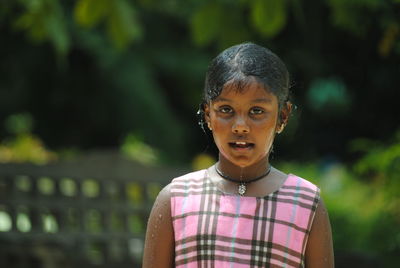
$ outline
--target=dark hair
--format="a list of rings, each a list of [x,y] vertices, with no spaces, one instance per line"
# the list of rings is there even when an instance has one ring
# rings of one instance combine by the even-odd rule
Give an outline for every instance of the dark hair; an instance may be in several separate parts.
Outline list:
[[[279,57],[267,48],[251,43],[243,43],[227,48],[211,61],[206,74],[204,90],[203,100],[200,106],[199,115],[199,124],[202,126],[204,122],[204,105],[220,95],[224,86],[228,82],[233,82],[238,90],[244,87],[254,79],[261,84],[278,98],[279,112],[283,106],[289,99],[289,74],[285,65]]]

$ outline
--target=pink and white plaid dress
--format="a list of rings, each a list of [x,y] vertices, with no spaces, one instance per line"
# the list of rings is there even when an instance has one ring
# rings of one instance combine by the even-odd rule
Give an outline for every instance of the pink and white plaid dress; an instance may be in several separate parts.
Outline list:
[[[290,174],[280,189],[264,197],[242,197],[238,195],[226,194],[219,190],[211,181],[206,170],[201,170],[174,179],[171,184],[171,211],[175,240],[175,267],[304,267],[304,255],[308,237],[319,199],[319,189],[313,184],[297,176]]]

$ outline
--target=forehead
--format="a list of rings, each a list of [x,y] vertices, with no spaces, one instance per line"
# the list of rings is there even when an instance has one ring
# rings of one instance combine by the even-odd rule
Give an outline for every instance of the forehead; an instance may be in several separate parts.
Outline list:
[[[276,96],[267,88],[263,84],[253,79],[249,80],[236,82],[238,81],[229,82],[225,84],[220,94],[214,101],[232,100],[237,101],[257,100],[259,102],[272,102],[277,101]]]

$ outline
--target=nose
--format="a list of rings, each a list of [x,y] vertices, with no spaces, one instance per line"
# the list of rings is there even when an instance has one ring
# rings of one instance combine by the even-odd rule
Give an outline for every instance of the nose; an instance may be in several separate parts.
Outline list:
[[[232,127],[232,132],[235,133],[249,133],[250,129],[247,123],[246,122],[245,118],[244,118],[241,116],[237,116],[234,120]]]

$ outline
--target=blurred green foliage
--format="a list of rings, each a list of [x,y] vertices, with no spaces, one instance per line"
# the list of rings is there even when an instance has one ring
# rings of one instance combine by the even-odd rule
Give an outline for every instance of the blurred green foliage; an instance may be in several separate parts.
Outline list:
[[[361,139],[356,140],[351,143],[352,150],[363,150],[363,154],[355,164],[347,166],[338,162],[314,162],[309,164],[296,162],[283,162],[276,164],[279,168],[311,180],[321,188],[322,197],[329,211],[333,234],[335,251],[362,255],[378,262],[383,267],[395,267],[398,263],[398,253],[400,249],[400,183],[398,179],[400,172],[400,136],[398,132],[393,141],[383,144],[377,144],[372,141]]]
[[[19,134],[30,133],[33,129],[33,124],[34,124],[32,116],[28,113],[22,113],[20,114],[14,114],[9,116],[5,121],[5,127],[10,134]]]
[[[320,113],[323,113],[328,116],[330,115],[335,116],[339,115],[344,114],[349,111],[350,103],[350,97],[347,89],[345,84],[339,79],[331,78],[326,79],[317,79],[311,83],[310,87],[308,91],[308,98],[309,106],[313,109]]]
[[[274,0],[186,0],[112,0],[4,0],[0,9],[0,57],[0,120],[6,124],[0,128],[0,161],[47,163],[59,156],[45,148],[78,148],[119,147],[123,153],[146,164],[185,163],[192,161],[194,169],[202,168],[216,160],[206,149],[212,141],[198,129],[195,115],[198,108],[207,64],[215,55],[228,46],[250,40],[270,48],[283,58],[293,76],[293,100],[298,106],[287,129],[276,141],[278,160],[292,159],[277,165],[283,169],[314,181],[320,186],[331,216],[336,249],[348,252],[362,252],[379,260],[388,267],[393,267],[399,247],[399,164],[400,137],[391,135],[398,126],[398,63],[400,59],[400,0],[330,0],[326,1]],[[98,212],[92,210],[84,223],[89,230],[100,231]],[[127,190],[130,199],[136,202],[142,198],[141,189],[132,184]],[[144,232],[144,226],[134,216],[131,220],[133,232]],[[154,184],[145,189],[153,199],[160,190],[160,185]],[[88,181],[86,195],[96,197],[97,188]],[[118,214],[113,224],[119,229]],[[44,219],[52,231],[51,219]],[[65,149],[73,156],[76,149]],[[93,245],[94,258],[99,258]]]
[[[75,21],[82,26],[89,29],[102,23],[105,23],[106,32],[117,48],[121,49],[126,47],[131,42],[140,38],[142,31],[139,21],[137,20],[137,16],[135,8],[132,2],[128,2],[127,0],[117,0],[113,1],[103,0],[78,0],[74,10]]]
[[[17,1],[5,1],[4,13],[14,9],[18,10],[14,20],[14,25],[17,30],[24,30],[34,41],[50,41],[58,53],[66,53],[70,47],[71,38],[73,30],[65,18],[73,13],[73,22],[78,26],[91,30],[100,26],[117,48],[126,48],[132,42],[140,40],[144,33],[143,18],[140,13],[144,11],[162,11],[171,15],[184,18],[190,21],[193,40],[199,45],[205,45],[217,40],[222,48],[252,37],[247,33],[251,30],[267,38],[274,37],[284,30],[288,20],[288,15],[293,12],[298,24],[304,24],[305,5],[298,0],[291,1],[269,0],[255,0],[227,1],[223,0],[209,1],[192,0],[181,3],[175,0],[158,1],[148,0],[135,1],[125,0],[76,0],[69,4],[63,3],[59,0],[19,0]],[[398,21],[395,13],[391,9],[399,1],[362,0],[353,1],[341,0],[328,0],[327,5],[331,11],[330,19],[333,25],[357,35],[364,36],[367,32],[368,27],[373,21],[369,19],[371,15],[382,14],[378,18],[379,26],[383,31],[394,26],[398,27]],[[248,12],[249,16],[242,16]],[[68,9],[72,6],[73,12]],[[397,42],[394,37],[392,42]]]
[[[149,145],[159,152],[161,161],[174,162],[186,162],[206,145],[196,125],[195,112],[200,99],[207,63],[222,49],[236,43],[250,40],[268,46],[282,57],[293,74],[295,88],[295,100],[300,107],[296,116],[300,123],[289,129],[289,137],[298,136],[305,146],[318,142],[304,157],[311,158],[320,153],[330,151],[335,154],[345,154],[341,146],[330,146],[313,135],[318,132],[331,141],[332,129],[351,124],[349,114],[361,118],[356,134],[335,135],[338,144],[359,136],[368,119],[366,108],[378,101],[393,100],[396,68],[396,61],[400,56],[399,27],[400,23],[395,11],[399,3],[394,0],[383,1],[369,0],[346,1],[342,0],[316,1],[245,0],[235,1],[217,0],[213,1],[143,0],[76,0],[72,1],[50,0],[4,0],[0,14],[2,41],[0,48],[2,57],[0,87],[0,120],[27,109],[38,122],[33,130],[52,147],[75,147],[88,148],[122,145],[131,132],[142,137],[142,142]],[[381,111],[387,116],[379,123],[386,127],[393,116],[389,111]],[[371,132],[371,138],[388,138],[379,132],[375,128]],[[299,143],[294,149],[292,157],[304,150]],[[285,138],[279,146],[289,151]],[[382,92],[378,99],[374,96],[376,87]],[[326,122],[333,118],[335,122]]]
[[[253,1],[249,1],[251,9],[251,18],[254,25],[257,30],[263,35],[267,37],[272,37],[278,34],[284,27],[286,23],[288,10],[287,12],[286,5],[290,1],[272,0],[257,0]]]
[[[15,114],[8,117],[5,121],[6,128],[11,135],[0,142],[0,163],[18,163],[31,162],[37,164],[45,164],[57,159],[57,154],[45,148],[45,147],[41,139],[31,133],[33,126],[33,120],[30,114],[26,113]]]
[[[131,159],[146,165],[152,165],[156,164],[159,160],[158,152],[153,148],[147,144],[142,141],[144,140],[138,137],[138,136],[133,134],[129,134],[125,139],[121,147],[121,151]]]
[[[366,18],[374,12],[381,10],[381,11],[389,8],[391,2],[397,2],[394,0],[390,1],[372,0],[357,0],[353,1],[341,0],[329,0],[328,2],[333,11],[332,18],[333,23],[344,30],[349,31],[353,33],[362,35],[366,34],[369,24],[364,22],[368,21]],[[388,19],[384,17],[381,17],[382,22]]]
[[[66,28],[64,17],[64,12],[60,3],[58,0],[20,0],[15,3],[21,8],[21,12],[16,18],[14,22],[14,27],[18,30],[22,30],[26,32],[29,37],[35,42],[46,41],[50,41],[58,53],[63,54],[68,52],[70,44],[70,38]]]
[[[364,156],[353,167],[355,173],[360,177],[364,177],[368,178],[376,185],[384,188],[386,194],[396,199],[395,203],[388,202],[390,209],[394,209],[398,217],[400,224],[400,183],[399,179],[400,169],[400,131],[397,131],[392,139],[393,140],[389,143],[378,142],[366,139],[356,139],[351,144],[351,149],[363,152]]]
[[[192,161],[192,169],[196,171],[197,170],[199,170],[207,168],[215,164],[216,160],[213,156],[212,156],[208,154],[202,153],[197,155],[196,155]]]

